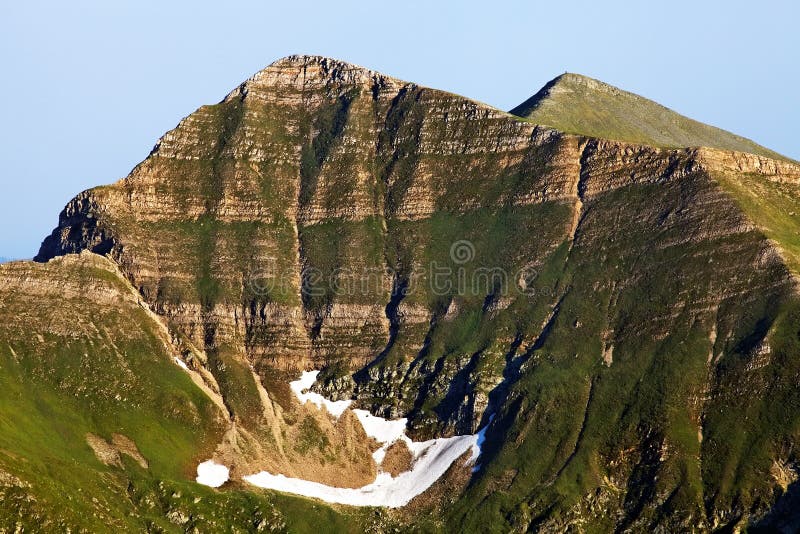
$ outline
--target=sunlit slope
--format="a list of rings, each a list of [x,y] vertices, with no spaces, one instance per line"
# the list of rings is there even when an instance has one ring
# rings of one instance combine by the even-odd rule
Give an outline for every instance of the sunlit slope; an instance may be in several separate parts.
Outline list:
[[[748,139],[686,117],[650,100],[599,81],[578,74],[566,73],[551,81],[532,97],[509,112],[515,115],[524,117],[536,123],[553,127],[566,132],[596,137],[664,147],[696,147],[701,146],[746,152],[776,158],[784,158],[780,154],[763,147]]]
[[[218,531],[234,527],[249,531],[260,526],[306,532],[317,520],[341,528],[339,516],[327,508],[305,505],[300,501],[237,491],[219,493],[192,482],[197,461],[210,455],[224,428],[224,414],[175,362],[161,326],[138,304],[137,296],[107,259],[88,253],[56,259],[46,264],[16,262],[0,266],[0,504],[0,532],[21,527],[27,531],[153,531],[182,532],[195,526],[202,531]],[[87,442],[87,437],[102,451],[98,457]]]
[[[790,162],[771,160],[747,154],[705,149],[701,149],[696,152],[696,157],[725,191],[735,199],[738,206],[747,216],[776,246],[790,269],[796,274],[800,274],[800,165]]]

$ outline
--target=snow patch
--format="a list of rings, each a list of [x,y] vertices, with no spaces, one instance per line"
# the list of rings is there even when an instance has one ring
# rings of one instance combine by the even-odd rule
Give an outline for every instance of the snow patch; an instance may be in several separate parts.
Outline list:
[[[189,371],[187,364],[177,357],[174,357],[174,360],[176,364],[182,368],[187,371]]]
[[[372,455],[379,467],[390,445],[399,440],[405,441],[414,458],[411,469],[396,476],[380,471],[373,483],[359,488],[340,488],[306,480],[263,472],[243,477],[245,481],[258,487],[320,499],[327,502],[356,506],[379,506],[396,508],[404,506],[435,483],[457,459],[469,451],[473,452],[465,465],[475,464],[480,454],[488,424],[476,434],[434,439],[422,442],[414,442],[405,434],[407,419],[390,420],[375,416],[366,410],[354,409],[353,413],[357,416],[367,435],[383,445]],[[290,387],[301,402],[311,402],[320,407],[324,406],[334,417],[339,417],[350,405],[350,401],[329,401],[320,395],[307,391],[316,380],[318,371],[303,372],[300,379],[290,383]]]
[[[406,418],[391,420],[372,415],[369,411],[361,409],[354,409],[353,412],[359,420],[367,435],[374,438],[380,443],[390,444],[405,436],[407,420]]]
[[[390,420],[372,415],[369,411],[361,409],[354,409],[353,412],[359,420],[367,435],[383,445],[371,455],[379,467],[382,463],[388,449],[396,440],[404,440],[411,450],[412,441],[405,434],[407,419],[403,418],[395,420]]]
[[[244,478],[248,483],[260,487],[320,499],[327,502],[356,506],[379,506],[397,508],[405,505],[432,485],[445,473],[452,463],[476,444],[478,438],[478,434],[435,439],[417,443],[412,442],[412,451],[415,457],[415,461],[411,469],[393,478],[389,473],[379,473],[373,483],[359,488],[339,488],[305,480],[262,472]]]
[[[213,460],[208,460],[198,465],[196,481],[201,484],[216,488],[224,484],[229,478],[229,470],[226,466],[215,463]]]
[[[290,387],[298,399],[302,403],[311,402],[320,408],[324,408],[332,415],[338,419],[342,414],[350,405],[351,401],[347,400],[339,401],[331,401],[316,393],[308,390],[315,382],[319,371],[304,371],[299,379],[290,383]]]

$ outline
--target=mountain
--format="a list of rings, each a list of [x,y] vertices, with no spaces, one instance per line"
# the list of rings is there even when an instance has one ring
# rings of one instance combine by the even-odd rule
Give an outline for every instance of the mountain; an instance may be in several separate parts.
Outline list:
[[[685,117],[657,103],[588,77],[571,73],[566,73],[548,82],[539,92],[509,112],[526,118],[538,124],[549,125],[562,131],[597,137],[665,147],[695,147],[702,146],[726,150],[746,152],[779,159],[784,157],[745,138]]]
[[[99,501],[114,482],[135,496],[101,505],[79,498],[90,514],[67,513],[64,505],[50,516],[76,526],[95,513],[101,522],[169,529],[253,528],[247,517],[294,532],[322,520],[332,529],[509,530],[708,530],[780,525],[797,503],[797,439],[800,435],[798,301],[800,166],[745,139],[686,119],[643,99],[576,75],[560,77],[510,114],[454,94],[409,83],[345,62],[314,56],[293,56],[279,60],[241,84],[216,105],[201,107],[160,139],[148,157],[120,182],[82,192],[67,205],[33,263],[3,265],[0,278],[15,304],[0,303],[5,328],[0,349],[15,374],[7,381],[37,384],[55,399],[68,398],[61,415],[44,405],[33,412],[42,422],[80,416],[87,422],[69,426],[59,450],[82,450],[80,465],[92,465],[85,482]],[[254,473],[283,474],[295,482],[262,477],[308,495],[338,494],[412,469],[426,443],[475,443],[481,454],[473,465],[467,452],[409,506],[373,513],[257,490],[247,482]],[[19,493],[47,507],[70,489],[43,493],[38,485],[61,480],[57,471],[24,471],[12,459],[31,457],[46,465],[50,448],[25,447],[8,438],[0,463]],[[209,458],[229,468],[231,481],[217,491],[187,482],[198,463]],[[90,407],[109,383],[140,409],[139,427],[124,418],[126,404]],[[377,417],[408,420],[397,450],[382,449]],[[338,418],[296,399],[323,399],[370,411],[344,410]],[[101,468],[90,452],[100,439],[107,456],[121,459]],[[78,325],[75,331],[47,317],[54,311]],[[320,370],[305,394],[301,371]],[[155,450],[160,439],[176,443],[179,453]],[[181,442],[185,428],[194,428],[193,440]],[[85,386],[68,380],[85,372]],[[58,293],[77,297],[56,303]],[[392,461],[374,459],[380,449]]]

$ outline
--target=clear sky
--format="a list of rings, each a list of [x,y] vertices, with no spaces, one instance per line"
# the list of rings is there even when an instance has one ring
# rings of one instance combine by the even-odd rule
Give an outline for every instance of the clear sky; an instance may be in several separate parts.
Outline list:
[[[147,155],[159,136],[200,105],[217,102],[233,87],[274,60],[295,53],[321,54],[345,60],[425,85],[453,91],[507,110],[521,102],[552,78],[566,71],[588,75],[650,98],[691,117],[736,132],[793,158],[800,159],[797,129],[800,124],[800,9],[789,1],[602,2],[598,1],[456,2],[418,1],[233,2],[121,0],[53,2],[8,0],[0,6],[0,111],[3,120],[0,132],[0,257],[32,257],[66,202],[83,189],[119,179]]]

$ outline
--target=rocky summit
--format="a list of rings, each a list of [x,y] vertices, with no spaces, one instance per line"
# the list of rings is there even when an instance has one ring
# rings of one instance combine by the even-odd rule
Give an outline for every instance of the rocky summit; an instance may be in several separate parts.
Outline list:
[[[800,164],[739,136],[693,121],[651,101],[580,75],[562,74],[511,112],[325,57],[293,56],[278,60],[237,87],[218,104],[200,107],[159,140],[149,155],[121,181],[82,192],[68,203],[34,261],[3,263],[0,272],[0,531],[314,531],[553,532],[794,530],[800,526],[800,295]],[[409,499],[368,500],[381,487],[399,488]],[[443,472],[427,482],[415,465]]]

